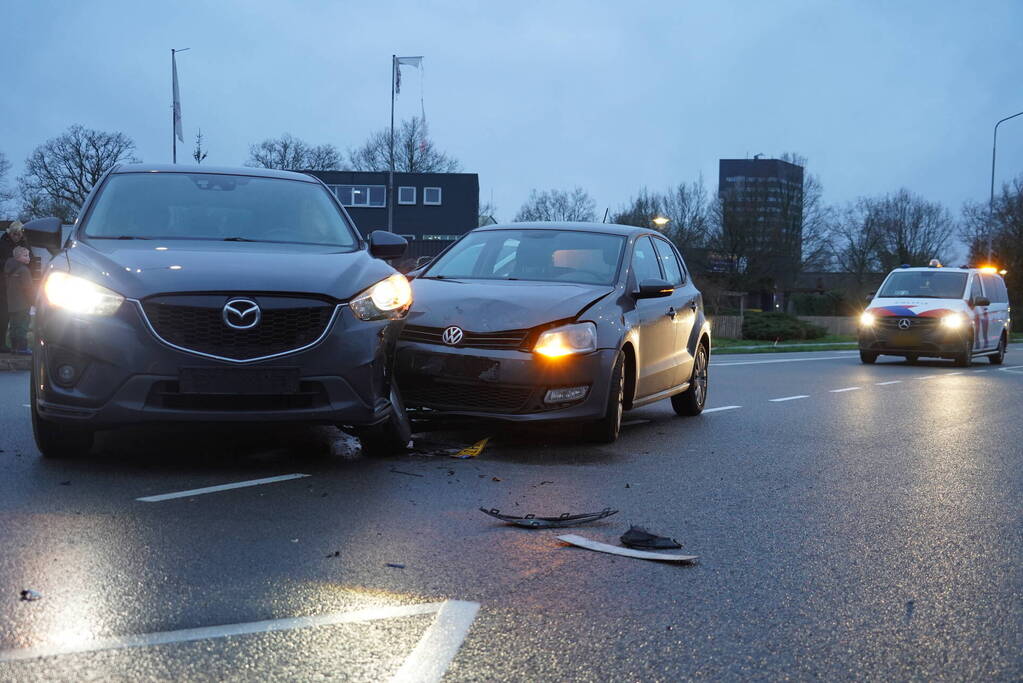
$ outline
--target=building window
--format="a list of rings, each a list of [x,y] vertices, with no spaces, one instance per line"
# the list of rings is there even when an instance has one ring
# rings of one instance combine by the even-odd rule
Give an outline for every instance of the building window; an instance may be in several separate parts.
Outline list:
[[[363,207],[382,208],[386,206],[386,186],[380,185],[329,185],[328,187],[345,207]]]
[[[425,241],[455,241],[460,236],[456,235],[425,234],[421,237]]]
[[[412,234],[400,234],[399,236],[405,239],[410,242],[416,240],[416,236]]]
[[[441,205],[442,201],[442,190],[438,187],[425,187],[423,195],[423,205]]]
[[[398,204],[403,205],[416,205],[416,187],[408,186],[402,186],[398,188]]]

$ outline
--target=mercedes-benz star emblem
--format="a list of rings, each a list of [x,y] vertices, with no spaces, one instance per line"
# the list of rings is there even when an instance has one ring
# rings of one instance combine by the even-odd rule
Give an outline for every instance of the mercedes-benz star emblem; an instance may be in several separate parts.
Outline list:
[[[225,325],[230,328],[238,330],[245,330],[252,329],[261,322],[261,310],[257,303],[249,299],[235,298],[225,303],[222,313],[222,318]]]
[[[445,344],[454,346],[458,344],[462,341],[464,334],[462,329],[456,326],[452,326],[447,328],[446,328],[442,334],[442,340]]]
[[[912,322],[908,319],[904,318],[898,321],[898,325],[899,329],[904,330],[908,330],[911,326]]]

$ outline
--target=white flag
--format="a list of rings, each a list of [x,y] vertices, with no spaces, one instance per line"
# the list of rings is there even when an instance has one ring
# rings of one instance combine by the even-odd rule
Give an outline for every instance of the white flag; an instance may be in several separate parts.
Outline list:
[[[181,109],[179,93],[178,79],[176,67],[176,61],[174,53],[172,51],[172,65],[173,115],[174,133],[178,140],[184,142],[181,117]]]
[[[410,57],[396,57],[394,67],[395,75],[395,93],[400,93],[401,78],[400,65],[407,65],[412,66],[418,69],[421,67],[423,56],[414,56]]]

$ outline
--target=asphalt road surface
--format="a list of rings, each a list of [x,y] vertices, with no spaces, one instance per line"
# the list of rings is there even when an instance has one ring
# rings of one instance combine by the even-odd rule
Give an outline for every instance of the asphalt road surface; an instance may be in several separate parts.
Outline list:
[[[972,679],[1020,680],[1023,671],[1023,348],[1012,347],[1003,366],[885,360],[866,367],[850,352],[718,356],[713,360],[708,412],[698,418],[676,418],[666,402],[629,413],[623,437],[613,446],[584,445],[572,430],[521,431],[476,427],[418,435],[418,443],[432,449],[493,438],[477,459],[411,455],[385,460],[364,459],[353,441],[327,428],[139,429],[102,436],[94,456],[70,462],[42,461],[31,440],[26,373],[0,374],[0,680],[439,680],[676,680],[681,678]],[[631,522],[676,538],[701,559],[690,567],[619,557],[563,545],[555,537],[567,532],[614,544]],[[509,527],[477,511],[481,506],[515,514],[553,515],[619,508],[617,516],[563,532]],[[238,488],[203,488],[301,474]],[[22,590],[36,591],[40,599],[20,600]]]

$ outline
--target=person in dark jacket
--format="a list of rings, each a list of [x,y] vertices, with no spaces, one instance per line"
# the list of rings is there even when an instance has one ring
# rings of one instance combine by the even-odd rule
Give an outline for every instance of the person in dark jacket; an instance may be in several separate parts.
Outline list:
[[[0,234],[0,268],[4,267],[8,259],[12,257],[14,249],[19,246],[27,248],[28,243],[24,233],[23,225],[18,221],[14,221],[3,234]],[[6,286],[0,286],[0,353],[5,353],[11,351],[6,342],[8,330],[8,309],[6,293]]]
[[[27,355],[31,353],[28,347],[28,334],[30,322],[30,311],[35,299],[35,288],[29,267],[31,259],[31,253],[27,248],[19,246],[14,248],[13,255],[5,262],[4,271],[6,282],[7,304],[10,328],[11,345],[15,354]]]

